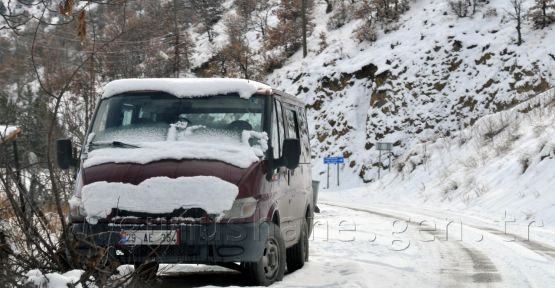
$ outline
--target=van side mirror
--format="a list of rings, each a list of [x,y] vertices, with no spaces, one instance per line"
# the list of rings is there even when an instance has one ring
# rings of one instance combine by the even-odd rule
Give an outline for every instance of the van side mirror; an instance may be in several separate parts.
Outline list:
[[[292,170],[298,167],[299,166],[301,151],[300,139],[289,138],[284,140],[283,145],[283,152],[282,157],[286,160],[281,162],[284,163],[287,168]]]
[[[72,144],[70,139],[59,139],[56,141],[57,153],[57,163],[60,169],[66,170],[70,168],[71,167],[76,165],[77,161],[73,156],[73,151]]]

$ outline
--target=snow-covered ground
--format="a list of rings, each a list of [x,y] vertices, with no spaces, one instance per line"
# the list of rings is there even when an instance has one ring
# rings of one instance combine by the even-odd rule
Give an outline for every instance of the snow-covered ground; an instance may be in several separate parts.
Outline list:
[[[344,155],[347,163],[342,167],[343,187],[354,187],[377,178],[378,152],[375,147],[377,142],[394,142],[393,152],[398,156],[422,141],[428,141],[439,135],[447,135],[471,124],[479,117],[508,108],[555,84],[555,45],[555,30],[552,26],[545,29],[534,29],[529,21],[525,21],[523,27],[524,42],[522,46],[515,45],[515,24],[507,14],[511,8],[508,0],[492,0],[481,4],[475,15],[459,19],[451,10],[447,0],[416,0],[410,1],[410,9],[401,17],[397,28],[387,33],[378,27],[378,39],[374,43],[360,42],[353,36],[361,20],[351,20],[338,29],[330,29],[328,25],[331,14],[326,14],[326,5],[316,5],[314,12],[315,30],[309,40],[309,55],[304,59],[300,51],[291,57],[282,68],[274,71],[267,80],[276,87],[306,100],[309,105],[309,120],[311,127],[315,177],[324,180],[326,168],[321,159],[329,155]],[[319,32],[327,32],[327,48],[319,52]],[[534,1],[526,0],[523,6],[530,7]],[[352,1],[342,1],[348,5]]]
[[[555,28],[535,30],[526,22],[524,26],[525,42],[521,47],[514,45],[514,25],[507,15],[509,0],[491,0],[472,17],[459,19],[450,12],[447,1],[433,0],[415,0],[400,20],[398,29],[385,33],[379,31],[376,43],[358,42],[352,35],[360,20],[349,21],[341,28],[329,30],[325,5],[317,5],[314,14],[315,24],[309,56],[303,59],[299,52],[267,78],[274,86],[305,99],[310,106],[310,119],[312,123],[315,179],[325,180],[325,168],[320,159],[328,155],[344,155],[348,162],[341,168],[342,186],[320,191],[321,213],[316,215],[316,225],[310,245],[311,259],[303,269],[288,275],[274,287],[551,287],[555,281],[555,195],[550,189],[555,186],[555,141],[554,90],[527,100],[554,83],[555,57]],[[170,265],[162,268],[154,285],[159,287],[218,286],[241,286],[245,284],[242,275],[223,268],[188,265]],[[392,142],[397,160],[382,180],[362,185],[362,180],[375,180],[377,153],[375,146],[377,141]],[[34,270],[29,273],[29,280],[39,286],[58,287],[77,280],[82,272],[43,274]],[[210,58],[213,46],[198,33],[192,33],[201,52],[196,57],[199,65]],[[318,37],[320,31],[328,32],[327,47],[319,54]],[[226,36],[221,33],[215,39],[216,46],[225,43]],[[222,32],[223,28],[221,21],[214,30]],[[128,273],[132,268],[122,267],[122,274]],[[227,9],[233,1],[226,1]]]
[[[392,172],[379,181],[357,188],[337,192],[341,199],[348,199],[352,203],[358,203],[362,200],[369,204],[385,203],[401,205],[439,208],[468,215],[478,215],[484,218],[495,219],[506,214],[523,223],[535,221],[535,225],[555,228],[555,195],[552,190],[555,185],[554,169],[555,165],[555,144],[553,136],[555,132],[555,88],[541,95],[510,110],[489,115],[478,120],[474,125],[451,136],[420,144],[407,151],[394,165]]]
[[[323,195],[323,201],[332,205],[321,204],[322,213],[316,215],[316,225],[310,243],[310,261],[301,270],[286,275],[283,281],[276,283],[271,287],[546,287],[555,282],[555,241],[540,238],[549,234],[533,230],[529,241],[522,235],[514,231],[504,234],[504,223],[495,224],[475,218],[462,218],[441,210],[427,209],[406,209],[405,205],[375,206],[371,204],[345,202],[335,193],[327,193]],[[192,265],[171,265],[162,267],[157,279],[149,285],[159,287],[244,286],[245,282],[241,274],[224,268]],[[62,275],[56,274],[45,275],[52,281],[44,287],[63,287],[59,283],[77,281],[79,270]],[[33,270],[29,278],[35,283],[45,283],[45,278]],[[132,271],[130,266],[120,268],[120,272]]]
[[[377,38],[376,42],[360,41],[354,37],[363,20],[355,19],[353,12],[361,1],[330,1],[336,4],[330,14],[324,1],[316,1],[312,12],[313,32],[308,38],[308,54],[305,59],[300,50],[289,58],[280,69],[274,71],[265,79],[273,86],[307,101],[312,140],[314,172],[317,179],[324,180],[326,167],[322,162],[323,156],[342,155],[348,160],[341,168],[343,179],[342,187],[355,187],[377,178],[378,151],[374,148],[377,142],[394,142],[394,152],[397,157],[416,144],[466,127],[482,116],[508,108],[555,84],[555,45],[555,30],[552,25],[543,29],[535,29],[529,19],[524,19],[523,26],[524,43],[517,47],[515,23],[508,14],[512,9],[508,0],[480,1],[475,14],[461,18],[455,16],[447,0],[409,0],[410,9],[401,16],[399,22],[393,25],[377,24]],[[213,42],[196,26],[189,27],[189,31],[196,44],[193,67],[199,67],[207,62],[228,40],[224,19],[236,12],[232,0],[227,0],[223,5],[225,12],[221,20],[214,26],[215,38]],[[265,61],[261,56],[262,36],[259,31],[250,29],[246,35],[254,52],[254,60]],[[347,16],[343,26],[335,28],[330,25],[335,12],[340,9],[340,2],[347,6]],[[269,13],[268,25],[273,26],[278,21],[274,12]],[[534,5],[534,0],[524,0],[525,10]],[[321,32],[326,34],[325,46],[320,38]],[[270,0],[274,5],[280,1]]]
[[[315,216],[316,225],[310,243],[310,260],[303,269],[286,275],[282,282],[276,283],[272,287],[550,287],[555,281],[555,196],[550,189],[554,186],[555,144],[553,136],[555,132],[555,90],[551,90],[508,110],[480,118],[471,126],[448,137],[439,138],[414,146],[396,161],[392,171],[379,181],[352,189],[323,189],[319,198],[321,213]],[[170,265],[162,267],[155,282],[148,284],[158,287],[244,286],[246,282],[241,274],[224,268],[192,265]],[[37,271],[30,271],[28,280],[45,287],[59,287],[77,280],[81,271],[72,271],[63,275],[55,273],[44,275]],[[126,276],[133,268],[126,266],[119,269]]]

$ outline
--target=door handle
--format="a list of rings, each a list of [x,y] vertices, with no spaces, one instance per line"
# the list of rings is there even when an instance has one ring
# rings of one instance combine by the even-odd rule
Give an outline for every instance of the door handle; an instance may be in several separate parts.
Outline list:
[[[287,170],[287,177],[288,185],[290,185],[291,171],[289,170]]]

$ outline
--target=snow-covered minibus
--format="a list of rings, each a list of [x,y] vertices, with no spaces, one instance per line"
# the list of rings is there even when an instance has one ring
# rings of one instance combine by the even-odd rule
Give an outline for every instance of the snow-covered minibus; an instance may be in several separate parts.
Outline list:
[[[135,264],[136,272],[153,278],[160,263],[195,263],[226,266],[239,270],[255,284],[269,285],[282,279],[285,269],[292,271],[301,268],[308,259],[308,240],[312,229],[314,208],[311,175],[309,135],[304,103],[297,98],[258,82],[239,79],[124,79],[111,82],[105,86],[79,157],[74,157],[71,140],[65,139],[57,140],[58,164],[63,170],[75,166],[76,176],[75,192],[69,203],[71,229],[81,263],[95,263],[97,269],[111,270],[121,264]]]

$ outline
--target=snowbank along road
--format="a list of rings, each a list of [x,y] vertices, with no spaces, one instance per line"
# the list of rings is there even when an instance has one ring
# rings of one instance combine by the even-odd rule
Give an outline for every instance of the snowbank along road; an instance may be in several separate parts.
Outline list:
[[[364,207],[325,201],[321,206],[322,214],[316,215],[314,232],[310,244],[311,259],[305,268],[285,276],[284,280],[273,287],[548,287],[555,282],[555,239],[551,232],[541,230],[532,224],[509,227],[510,219],[495,224],[470,217],[458,215],[446,215],[444,211],[437,211],[394,206]],[[156,287],[242,286],[246,284],[239,273],[223,268],[200,266],[177,265],[162,268],[156,281]],[[521,231],[515,227],[530,227]]]

